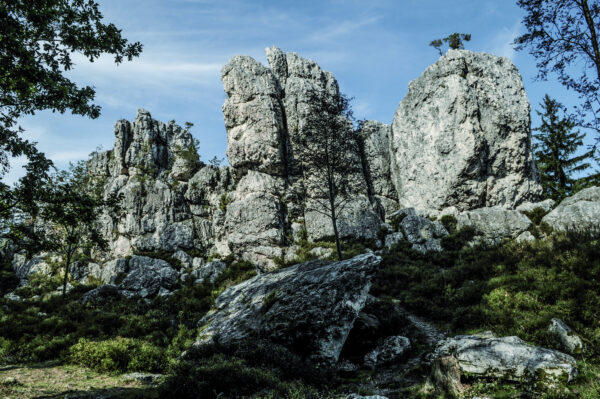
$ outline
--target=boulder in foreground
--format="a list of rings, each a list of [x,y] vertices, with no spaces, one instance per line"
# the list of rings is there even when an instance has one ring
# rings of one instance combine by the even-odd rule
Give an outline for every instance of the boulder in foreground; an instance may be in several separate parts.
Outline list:
[[[382,259],[372,254],[362,254],[351,259],[337,262],[313,261],[268,273],[262,274],[224,291],[216,300],[215,309],[200,321],[201,331],[198,344],[213,342],[224,344],[238,342],[248,338],[259,336],[308,356],[311,360],[330,362],[336,361],[360,311],[365,305],[372,277]]]
[[[577,374],[575,359],[571,356],[558,351],[529,345],[519,338],[515,336],[497,338],[489,335],[478,335],[470,336],[465,335],[447,339],[441,342],[436,351],[437,358],[441,359],[449,356],[456,359],[461,373],[476,377],[484,377],[501,378],[505,380],[518,382],[525,381],[530,381],[543,388],[550,388],[559,383],[570,382]]]

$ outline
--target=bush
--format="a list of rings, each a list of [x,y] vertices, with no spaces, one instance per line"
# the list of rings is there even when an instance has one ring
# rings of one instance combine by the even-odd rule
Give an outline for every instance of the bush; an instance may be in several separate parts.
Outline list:
[[[281,398],[289,397],[304,398],[317,398],[319,390],[327,390],[328,385],[335,381],[330,370],[326,368],[318,368],[282,347],[268,342],[258,340],[254,342],[237,345],[209,345],[189,350],[184,360],[175,364],[160,391],[161,398],[193,398],[246,397]]]
[[[489,329],[500,335],[516,335],[527,341],[543,346],[558,348],[546,332],[551,317],[559,317],[568,324],[589,343],[589,351],[586,355],[594,359],[600,359],[600,325],[597,318],[600,313],[600,247],[598,241],[590,240],[588,236],[579,234],[562,234],[529,244],[505,243],[495,248],[466,248],[459,251],[447,251],[440,253],[420,254],[401,244],[385,256],[380,269],[374,280],[371,293],[377,296],[397,298],[403,306],[412,312],[448,326],[453,334],[469,332],[473,330]]]
[[[441,222],[449,233],[452,234],[456,233],[457,227],[457,219],[452,215],[444,215],[440,220]]]
[[[102,341],[91,341],[82,338],[74,345],[70,349],[70,360],[75,363],[85,366],[100,372],[111,372],[144,371],[155,372],[160,371],[164,368],[165,362],[165,358],[162,349],[143,341],[128,338],[116,337],[118,338]]]

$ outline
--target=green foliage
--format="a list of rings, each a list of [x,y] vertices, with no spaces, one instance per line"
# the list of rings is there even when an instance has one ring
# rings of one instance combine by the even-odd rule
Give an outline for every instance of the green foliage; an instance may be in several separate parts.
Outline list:
[[[25,156],[28,160],[25,175],[14,189],[0,181],[0,234],[4,235],[9,231],[12,238],[18,238],[20,228],[24,227],[20,220],[14,218],[14,213],[36,214],[36,202],[53,163],[36,149],[36,144],[22,138],[24,131],[16,122],[24,115],[31,115],[40,110],[51,110],[63,113],[69,110],[75,114],[96,118],[100,115],[100,107],[91,103],[96,93],[91,86],[79,87],[63,74],[73,68],[73,55],[81,55],[92,62],[104,54],[114,55],[117,64],[125,59],[130,60],[139,55],[142,49],[141,43],[130,43],[121,35],[121,31],[113,24],[105,24],[97,3],[93,1],[63,0],[44,2],[29,0],[1,1],[0,31],[0,178],[9,170],[9,157]]]
[[[449,233],[452,234],[456,233],[457,229],[457,218],[452,215],[444,215],[440,220],[441,222]]]
[[[227,194],[228,193],[223,193],[220,198],[219,204],[219,208],[222,212],[226,212],[227,205],[232,202],[232,201]]]
[[[572,156],[582,147],[585,134],[573,130],[577,123],[571,117],[559,116],[560,111],[564,113],[565,109],[560,103],[546,95],[542,104],[542,112],[536,111],[542,121],[542,125],[535,129],[539,133],[534,136],[537,141],[534,146],[535,154],[544,196],[559,201],[572,194],[577,190],[599,181],[600,174],[575,179],[573,175],[587,170],[591,165],[586,161],[592,159],[594,150],[588,151],[576,156]]]
[[[475,237],[476,233],[476,229],[471,226],[466,226],[456,232],[456,227],[454,227],[454,231],[449,230],[450,234],[446,236],[441,239],[441,243],[443,248],[448,251],[457,251],[462,249],[466,245]],[[448,224],[452,227],[451,223]]]
[[[400,227],[402,222],[407,215],[408,217],[408,213],[404,212],[400,213],[398,213],[393,215],[390,220],[390,224],[394,230],[395,231],[400,231]]]
[[[567,1],[518,0],[517,4],[524,10],[523,24],[525,28],[524,33],[515,39],[514,43],[517,51],[527,50],[536,58],[538,71],[537,79],[546,80],[550,71],[564,87],[575,92],[581,102],[575,109],[573,116],[577,126],[591,129],[597,134],[600,130],[600,100],[598,86],[600,82],[600,56],[598,36],[598,30],[600,19],[600,7],[597,0]],[[596,145],[600,139],[597,135]]]
[[[546,216],[549,212],[540,207],[539,207],[529,211],[520,212],[522,213],[530,219],[534,225],[540,225],[542,220],[544,216]]]
[[[120,212],[119,204],[123,196],[111,195],[107,200],[97,193],[90,193],[87,189],[86,169],[84,163],[80,163],[67,170],[58,172],[51,177],[45,189],[39,217],[44,225],[42,237],[43,238],[42,249],[50,250],[60,254],[64,262],[63,297],[65,292],[69,268],[77,252],[81,250],[88,251],[94,247],[104,249],[109,245],[101,234],[98,219],[102,211],[107,211],[115,215]]]
[[[102,341],[90,341],[82,338],[74,345],[69,350],[70,360],[74,363],[79,364],[100,372],[152,371],[161,371],[164,367],[166,361],[162,349],[143,341],[127,338],[118,337],[113,339]]]
[[[527,341],[548,347],[556,347],[556,343],[548,336],[547,329],[551,317],[559,317],[581,334],[589,344],[589,358],[598,359],[600,355],[600,326],[597,322],[597,316],[600,312],[600,249],[597,241],[591,240],[584,235],[552,235],[549,239],[527,244],[508,242],[496,248],[469,248],[439,253],[422,254],[411,250],[408,245],[401,245],[384,257],[383,264],[374,281],[372,293],[378,296],[387,296],[399,299],[402,305],[411,311],[448,326],[455,333],[466,332],[476,329],[489,329],[500,335],[516,335]]]
[[[440,56],[443,55],[442,50],[442,46],[447,43],[449,49],[464,49],[464,42],[467,42],[471,40],[471,34],[452,33],[448,36],[444,38],[434,40],[429,43],[429,46],[433,47],[439,52]]]
[[[280,398],[320,398],[319,391],[325,391],[334,380],[331,370],[324,368],[318,368],[282,347],[265,341],[258,340],[254,342],[240,345],[220,346],[207,346],[189,350],[184,360],[174,366],[171,374],[160,389],[162,398],[208,398],[231,397]]]

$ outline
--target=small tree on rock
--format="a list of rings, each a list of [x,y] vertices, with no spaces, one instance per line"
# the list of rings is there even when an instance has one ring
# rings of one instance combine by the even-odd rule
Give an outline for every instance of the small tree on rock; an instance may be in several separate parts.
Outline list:
[[[534,136],[537,141],[534,146],[535,154],[544,196],[556,200],[560,200],[574,193],[577,189],[581,189],[598,178],[597,174],[577,179],[573,177],[574,173],[586,171],[591,165],[586,160],[592,159],[593,149],[577,156],[573,156],[582,147],[585,134],[573,130],[576,124],[569,116],[559,116],[566,111],[560,103],[546,95],[541,106],[543,111],[536,111],[543,121],[535,131],[540,132]]]
[[[464,42],[467,42],[471,40],[471,34],[457,33],[452,33],[452,34],[442,39],[438,39],[431,41],[429,45],[435,48],[439,52],[440,56],[443,55],[442,46],[447,43],[449,49],[464,49]]]
[[[321,94],[315,94],[310,102],[318,112],[314,112],[303,127],[303,133],[295,142],[296,158],[300,160],[303,172],[305,189],[307,194],[306,211],[312,211],[328,217],[331,221],[335,240],[338,258],[342,260],[342,254],[338,224],[339,218],[350,199],[352,179],[362,172],[355,133],[352,125],[353,115],[350,105],[350,99],[341,94],[332,100],[328,96]]]

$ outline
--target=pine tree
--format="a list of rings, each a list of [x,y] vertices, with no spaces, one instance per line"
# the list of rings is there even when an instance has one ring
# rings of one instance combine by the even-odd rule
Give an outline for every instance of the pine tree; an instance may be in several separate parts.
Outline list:
[[[544,196],[558,201],[585,187],[590,183],[598,180],[598,174],[592,175],[577,179],[572,176],[576,173],[586,171],[591,166],[588,160],[592,159],[594,150],[589,151],[577,156],[573,156],[581,148],[585,134],[573,130],[576,124],[570,117],[564,115],[565,110],[564,106],[546,94],[541,105],[542,111],[536,111],[542,120],[542,125],[533,130],[540,132],[534,136],[537,141],[534,146],[535,154]]]

